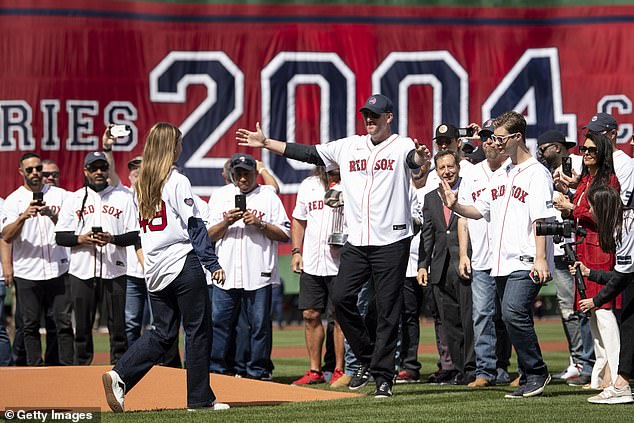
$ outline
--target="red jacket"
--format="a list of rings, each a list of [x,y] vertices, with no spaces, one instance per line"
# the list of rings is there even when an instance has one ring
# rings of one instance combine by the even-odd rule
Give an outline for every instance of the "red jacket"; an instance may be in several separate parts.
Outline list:
[[[608,271],[613,270],[615,263],[615,253],[604,253],[600,247],[596,223],[589,211],[589,204],[587,198],[587,192],[592,182],[593,178],[589,175],[585,175],[581,180],[577,188],[573,201],[575,207],[572,214],[577,224],[587,230],[587,235],[585,239],[581,244],[577,245],[577,250],[578,259],[587,267],[594,270],[599,270]],[[604,286],[585,278],[586,290],[586,294],[587,298],[593,298],[601,289]],[[605,304],[601,307],[606,309],[621,308],[621,294],[616,299]],[[610,174],[609,185],[620,192],[620,185],[615,174]],[[577,309],[577,305],[580,298],[578,292],[575,287],[575,309]]]

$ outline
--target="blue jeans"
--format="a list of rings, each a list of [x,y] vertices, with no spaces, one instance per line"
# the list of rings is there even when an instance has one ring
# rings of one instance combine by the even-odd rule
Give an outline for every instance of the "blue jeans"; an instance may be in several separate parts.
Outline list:
[[[235,372],[230,363],[233,337],[233,333],[236,328],[241,307],[245,309],[250,331],[236,334],[250,343],[251,354],[246,364],[247,377],[261,379],[268,376],[269,362],[271,350],[271,324],[270,320],[271,298],[271,284],[253,291],[247,291],[243,289],[231,289],[227,290],[214,286],[212,310],[213,332],[214,341],[212,347],[210,369],[213,373],[229,374]]]
[[[516,271],[507,276],[495,277],[498,293],[502,300],[502,317],[507,329],[512,343],[517,353],[519,368],[521,376],[520,384],[535,380],[541,381],[548,376],[548,370],[543,358],[534,327],[533,314],[533,304],[541,286],[532,282],[527,271]]]
[[[8,334],[4,325],[4,302],[6,294],[6,289],[4,281],[0,280],[0,366],[9,366],[11,362],[11,353],[12,355],[10,340]]]
[[[373,290],[374,290],[373,284],[369,281],[362,288],[358,295],[358,300],[357,304],[361,317],[366,317],[368,310],[368,304],[369,298],[374,296]],[[359,368],[360,364],[358,360],[352,351],[346,338],[344,341],[344,352],[345,370],[345,374],[352,377],[358,368]]]
[[[208,369],[209,365],[209,344],[210,328],[209,311],[210,307],[205,276],[199,261],[192,251],[188,256],[181,272],[174,281],[162,290],[149,294],[154,314],[153,329],[144,333],[119,360],[113,369],[119,374],[126,386],[126,392],[130,391],[154,365],[160,363],[178,338],[181,314],[187,342],[187,407],[192,408],[206,406],[216,399],[210,386]]]
[[[126,285],[125,322],[125,331],[129,347],[140,338],[143,325],[144,315],[147,303],[149,309],[147,287],[144,279],[130,276],[126,276]]]
[[[480,378],[484,378],[490,381],[495,381],[497,376],[496,337],[495,321],[496,311],[496,298],[497,294],[495,278],[490,276],[490,271],[473,270],[473,279],[471,285],[473,309],[474,346],[476,358],[476,377]]]

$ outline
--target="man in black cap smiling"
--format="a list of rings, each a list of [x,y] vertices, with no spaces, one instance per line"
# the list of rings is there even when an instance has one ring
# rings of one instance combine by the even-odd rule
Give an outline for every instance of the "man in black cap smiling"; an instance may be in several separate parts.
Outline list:
[[[578,175],[581,172],[582,160],[581,156],[570,154],[569,149],[573,148],[577,145],[574,142],[566,140],[564,134],[559,131],[554,130],[550,130],[538,136],[537,143],[537,158],[548,167],[552,174],[562,165],[562,161],[564,157],[569,157],[572,161],[572,168]]]

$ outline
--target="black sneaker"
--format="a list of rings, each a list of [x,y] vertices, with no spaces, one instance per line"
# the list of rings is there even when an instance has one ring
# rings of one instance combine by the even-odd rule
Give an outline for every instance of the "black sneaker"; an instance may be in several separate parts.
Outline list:
[[[524,394],[525,386],[527,385],[522,385],[514,391],[505,395],[504,398],[511,399],[519,399],[524,398]]]
[[[392,397],[392,384],[386,381],[385,382],[381,382],[377,387],[375,393],[375,398],[379,399]]]
[[[368,384],[370,378],[369,367],[368,365],[361,365],[357,370],[353,376],[348,386],[352,390],[357,390],[364,387]]]
[[[591,376],[586,374],[582,374],[577,377],[571,378],[566,379],[567,384],[570,386],[578,387],[582,387],[590,383],[591,381]]]
[[[457,371],[455,370],[441,370],[434,373],[429,376],[428,381],[431,384],[448,384],[452,382],[455,378]]]
[[[546,378],[542,378],[535,380],[529,380],[526,384],[524,390],[523,397],[530,397],[537,396],[542,394],[546,386],[550,382],[551,378],[550,373]]]

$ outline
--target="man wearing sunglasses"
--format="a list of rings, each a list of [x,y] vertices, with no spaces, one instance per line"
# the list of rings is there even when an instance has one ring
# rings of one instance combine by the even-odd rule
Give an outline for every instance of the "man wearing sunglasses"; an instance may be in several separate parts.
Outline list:
[[[68,269],[68,258],[66,249],[56,244],[54,232],[59,212],[64,202],[66,191],[44,184],[42,178],[43,165],[40,157],[33,153],[26,153],[21,157],[19,171],[24,180],[24,184],[10,195],[4,205],[3,230],[2,234],[5,241],[11,243],[13,248],[13,276],[17,289],[17,297],[23,322],[27,366],[38,366],[43,364],[39,331],[42,308],[52,304],[57,331],[59,363],[65,365],[73,365],[73,330],[70,315],[66,307],[66,299],[64,276]]]
[[[42,172],[42,179],[43,183],[49,185],[53,186],[60,187],[60,170],[58,165],[55,161],[48,159],[44,159],[42,162],[43,169]]]
[[[121,186],[113,187],[108,184],[109,166],[103,152],[92,152],[85,157],[83,173],[85,178],[85,186],[69,195],[62,208],[56,229],[56,239],[59,244],[71,248],[69,275],[76,319],[75,342],[77,365],[88,365],[92,362],[94,351],[92,337],[92,331],[98,299],[103,298],[109,313],[108,324],[110,339],[110,362],[114,365],[127,349],[124,319],[126,280],[126,247],[137,243],[139,230],[137,217],[131,194]]]

